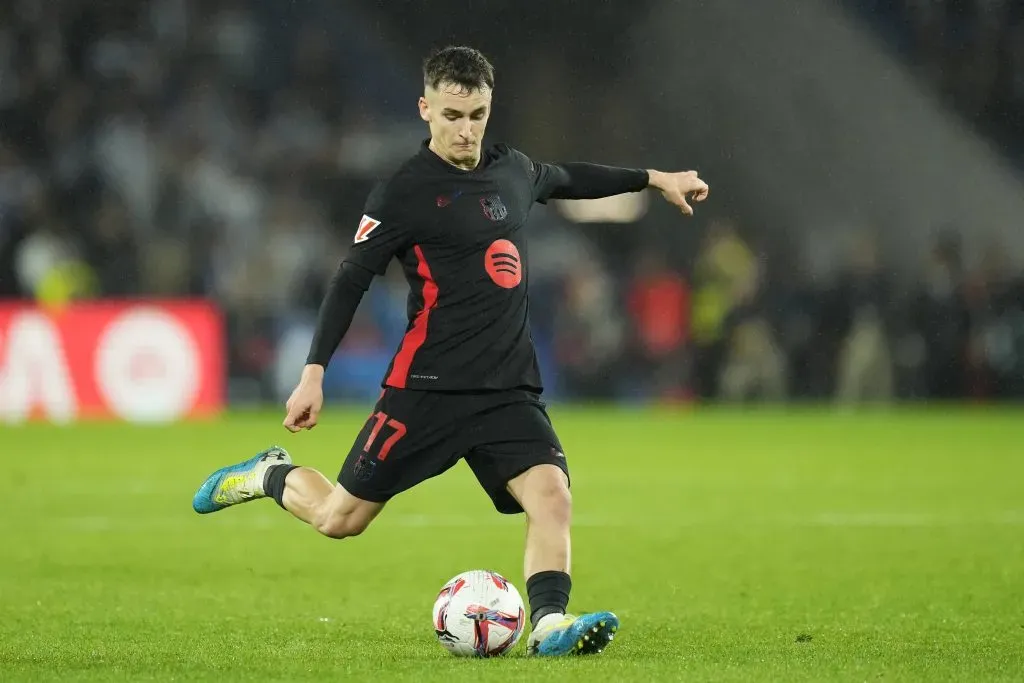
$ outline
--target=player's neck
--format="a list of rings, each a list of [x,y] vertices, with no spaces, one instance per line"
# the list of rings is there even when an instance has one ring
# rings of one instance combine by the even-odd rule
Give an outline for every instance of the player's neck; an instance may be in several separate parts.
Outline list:
[[[472,171],[476,169],[480,161],[479,157],[473,159],[471,163],[467,162],[457,162],[452,160],[446,154],[439,150],[435,140],[432,137],[428,145],[428,149],[444,162],[460,170],[467,171]]]

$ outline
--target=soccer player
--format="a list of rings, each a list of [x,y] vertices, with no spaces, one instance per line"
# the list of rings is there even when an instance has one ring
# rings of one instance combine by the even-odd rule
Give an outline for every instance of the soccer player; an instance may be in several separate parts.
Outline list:
[[[432,54],[424,63],[424,94],[419,100],[419,115],[429,125],[430,137],[394,174],[370,193],[350,251],[340,266],[323,301],[309,355],[298,384],[288,401],[284,427],[293,433],[316,427],[323,403],[322,376],[373,277],[384,273],[391,259],[398,259],[410,286],[408,329],[382,381],[383,392],[352,446],[334,484],[316,470],[295,465],[284,448],[273,447],[248,460],[213,472],[194,495],[195,512],[209,513],[266,496],[322,534],[339,539],[361,534],[392,497],[446,471],[464,458],[500,514],[525,513],[527,522],[524,567],[532,628],[527,653],[545,656],[598,653],[611,641],[620,621],[611,611],[569,616],[571,497],[567,461],[540,397],[542,386],[528,320],[526,223],[534,201],[597,198],[654,188],[686,215],[693,213],[687,200],[704,201],[709,189],[694,171],[674,173],[579,163],[543,164],[504,144],[483,147],[494,87],[494,68],[478,50],[452,46]]]

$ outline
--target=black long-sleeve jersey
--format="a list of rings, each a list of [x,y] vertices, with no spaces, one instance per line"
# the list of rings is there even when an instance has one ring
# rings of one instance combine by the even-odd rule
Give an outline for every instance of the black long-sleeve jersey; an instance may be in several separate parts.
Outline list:
[[[360,299],[375,275],[383,274],[393,257],[399,261],[410,286],[407,331],[383,379],[382,386],[441,391],[466,391],[519,388],[543,391],[529,323],[527,290],[529,273],[525,227],[532,204],[550,199],[587,199],[639,191],[648,186],[648,171],[578,163],[550,164],[534,162],[522,153],[502,143],[485,149],[477,168],[469,172],[450,165],[430,150],[425,140],[420,150],[369,195],[352,247],[325,296],[307,363],[326,366],[348,327]]]

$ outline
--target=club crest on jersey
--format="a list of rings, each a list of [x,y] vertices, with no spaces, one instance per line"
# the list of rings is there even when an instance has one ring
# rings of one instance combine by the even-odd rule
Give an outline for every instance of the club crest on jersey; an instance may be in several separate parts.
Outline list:
[[[381,222],[367,215],[363,215],[361,219],[355,235],[354,243],[358,243],[365,242],[373,231],[381,224]]]
[[[486,217],[492,221],[499,222],[505,219],[508,214],[508,210],[498,195],[492,195],[480,199],[480,204]]]

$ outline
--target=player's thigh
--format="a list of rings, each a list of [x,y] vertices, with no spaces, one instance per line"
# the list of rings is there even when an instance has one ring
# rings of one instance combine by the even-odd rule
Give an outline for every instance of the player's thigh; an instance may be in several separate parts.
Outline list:
[[[466,459],[474,474],[498,511],[507,514],[515,514],[524,511],[520,496],[510,491],[509,484],[538,466],[550,466],[543,469],[560,475],[559,484],[567,490],[569,481],[569,470],[563,448],[543,405],[534,395],[521,392],[519,399],[489,411],[481,420],[480,432],[487,435],[474,443]]]
[[[355,439],[338,476],[338,483],[356,498],[376,503],[385,503],[396,495],[452,467],[461,455],[457,443],[458,423],[451,405],[444,396],[436,393],[389,389],[384,392]]]

